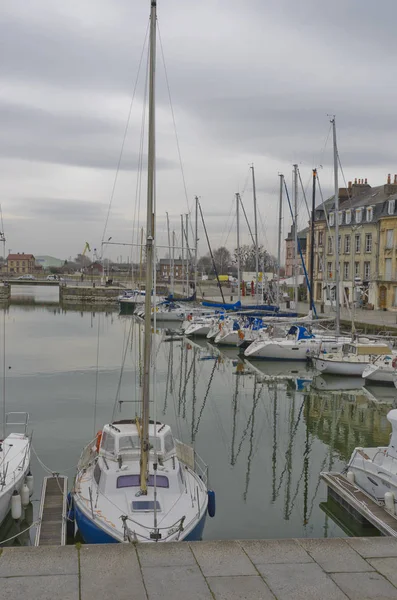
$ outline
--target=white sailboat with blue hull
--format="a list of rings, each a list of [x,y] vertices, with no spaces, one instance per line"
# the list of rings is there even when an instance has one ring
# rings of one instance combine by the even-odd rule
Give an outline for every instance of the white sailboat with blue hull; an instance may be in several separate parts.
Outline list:
[[[156,359],[156,353],[151,340],[151,294],[145,294],[145,326],[143,384],[141,411],[134,419],[118,421],[105,425],[94,440],[85,448],[79,461],[72,497],[72,506],[79,531],[86,543],[97,543],[162,542],[201,539],[207,514],[215,515],[215,496],[207,487],[207,467],[192,448],[174,439],[170,428],[167,424],[149,420],[149,398],[151,387],[151,361]],[[148,178],[146,241],[146,290],[152,290],[155,247],[155,217],[154,213],[155,175],[155,117],[154,86],[156,42],[156,0],[151,0],[150,40]]]

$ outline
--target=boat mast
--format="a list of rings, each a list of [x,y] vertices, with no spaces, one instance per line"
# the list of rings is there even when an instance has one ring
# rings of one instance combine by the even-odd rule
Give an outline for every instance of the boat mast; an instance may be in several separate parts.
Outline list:
[[[277,295],[276,304],[280,304],[280,274],[281,252],[281,247],[282,225],[282,200],[283,196],[284,176],[283,174],[280,174],[280,183],[279,206],[279,212],[278,235],[278,242],[277,265]]]
[[[146,238],[146,270],[145,303],[144,342],[144,367],[142,401],[141,444],[140,467],[140,494],[147,495],[147,479],[149,452],[149,411],[150,377],[151,337],[151,318],[152,296],[153,247],[155,231],[154,226],[155,160],[155,78],[156,56],[156,16],[157,0],[151,0],[150,31],[149,72],[149,116],[148,139],[148,166],[147,189],[147,215]]]
[[[182,214],[180,215],[181,219],[181,262],[182,262],[181,266],[181,270],[182,290],[182,296],[184,292],[184,229],[183,216]]]
[[[167,230],[168,241],[169,255],[169,271],[170,283],[171,281],[171,240],[170,236],[169,217],[168,212],[166,212]],[[170,293],[172,293],[172,288],[171,286]]]
[[[311,226],[310,245],[310,291],[310,311],[312,311],[314,307],[313,278],[314,280],[314,237],[315,233],[314,229],[315,207],[316,181],[316,177],[317,173],[316,169],[313,169],[313,178],[312,201]]]
[[[198,196],[195,196],[195,253],[194,262],[195,266],[194,271],[194,292],[196,295],[197,291],[197,284],[198,274],[197,270],[198,258]]]
[[[258,294],[259,262],[259,257],[258,238],[257,215],[257,207],[256,188],[255,179],[254,164],[251,165],[252,177],[253,190],[254,212],[254,219],[255,253],[255,268],[256,272],[255,293],[255,297],[258,301]],[[262,285],[263,287],[263,280]]]
[[[238,301],[242,302],[241,301],[241,280],[240,267],[241,269],[240,262],[240,235],[239,212],[239,207],[240,197],[239,193],[236,193],[236,210],[237,232],[237,274],[238,296]]]
[[[336,335],[340,335],[340,296],[339,283],[340,279],[339,260],[339,199],[338,176],[338,157],[336,133],[335,115],[331,120],[333,132],[334,171],[334,197],[335,231],[335,278],[336,286],[335,290],[336,314],[336,321],[335,325],[336,331]]]
[[[298,230],[297,219],[298,213],[297,209],[298,187],[298,164],[293,164],[294,170],[294,296],[295,310],[297,309],[298,295],[298,269],[299,261],[298,256],[299,252],[298,245]]]
[[[186,287],[187,285],[186,291],[186,295],[188,298],[189,294],[189,278],[190,262],[191,264],[190,257],[190,252],[188,236],[188,219],[189,215],[185,213],[185,224],[186,246]]]
[[[175,232],[173,229],[172,235],[172,239],[171,258],[171,292],[174,297],[174,289],[175,285],[174,283],[175,263]]]

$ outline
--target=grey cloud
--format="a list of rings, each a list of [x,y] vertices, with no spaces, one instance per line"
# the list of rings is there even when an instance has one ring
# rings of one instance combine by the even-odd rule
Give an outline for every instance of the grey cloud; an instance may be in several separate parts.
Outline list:
[[[41,220],[56,220],[61,223],[62,222],[89,221],[87,222],[98,221],[103,222],[106,215],[107,207],[103,204],[93,201],[59,198],[45,198],[29,197],[31,198],[19,199],[13,204],[15,212],[22,216],[29,218],[34,217]]]
[[[14,105],[0,100],[0,156],[7,158],[12,157],[26,160],[103,169],[116,169],[124,131],[123,124],[114,120],[107,120],[96,117],[71,113],[61,114],[31,107]],[[121,170],[138,170],[139,154],[132,151],[127,141],[120,165]],[[166,158],[157,157],[157,167],[161,169],[174,169],[177,164]],[[128,136],[133,136],[137,132],[131,131]],[[146,167],[146,157],[142,165]]]

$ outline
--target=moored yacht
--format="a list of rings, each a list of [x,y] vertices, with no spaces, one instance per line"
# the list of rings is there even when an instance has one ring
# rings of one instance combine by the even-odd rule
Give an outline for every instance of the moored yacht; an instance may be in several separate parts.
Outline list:
[[[362,338],[358,341],[353,341],[343,344],[341,348],[336,349],[336,351],[324,351],[318,357],[314,358],[314,364],[317,370],[326,373],[337,375],[362,376],[365,367],[375,359],[388,356],[392,359],[392,351],[386,343],[382,342],[372,341],[368,339]]]

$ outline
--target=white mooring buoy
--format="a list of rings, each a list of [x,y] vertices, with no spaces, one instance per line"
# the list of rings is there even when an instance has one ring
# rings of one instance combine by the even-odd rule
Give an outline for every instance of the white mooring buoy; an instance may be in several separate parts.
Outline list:
[[[17,520],[21,518],[22,514],[22,508],[21,497],[17,490],[14,490],[11,500],[11,514],[13,519]]]
[[[30,496],[32,496],[34,489],[34,479],[32,474],[30,470],[29,471],[25,479],[27,487],[29,488],[29,492]]]
[[[353,472],[352,471],[348,471],[346,476],[348,481],[352,484],[356,483],[355,482],[355,476]]]
[[[27,484],[25,482],[22,487],[20,495],[21,497],[21,502],[23,507],[27,507],[29,505],[30,501],[30,492]]]
[[[392,514],[394,515],[395,513],[395,497],[393,492],[386,492],[384,496],[385,504],[386,509]]]

